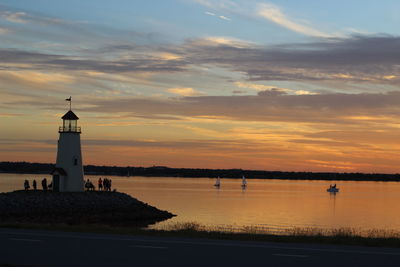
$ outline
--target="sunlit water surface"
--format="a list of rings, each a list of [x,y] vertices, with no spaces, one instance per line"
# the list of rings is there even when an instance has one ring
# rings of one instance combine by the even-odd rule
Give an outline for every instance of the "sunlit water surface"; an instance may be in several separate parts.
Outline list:
[[[335,195],[326,192],[330,181],[309,181],[248,179],[248,188],[242,191],[240,179],[222,179],[220,190],[213,187],[215,180],[206,178],[138,177],[120,177],[112,176],[113,186],[117,191],[124,192],[149,204],[176,214],[174,218],[158,224],[154,227],[160,227],[177,222],[196,222],[210,227],[230,225],[235,227],[252,226],[281,230],[293,227],[307,227],[330,228],[348,227],[360,229],[387,229],[400,231],[400,183],[392,182],[366,182],[340,181],[336,182],[341,191]],[[5,192],[22,189],[24,179],[37,180],[39,185],[43,176],[50,180],[50,176],[43,175],[15,174],[0,174],[0,191]],[[94,182],[98,181],[99,176],[85,176]]]

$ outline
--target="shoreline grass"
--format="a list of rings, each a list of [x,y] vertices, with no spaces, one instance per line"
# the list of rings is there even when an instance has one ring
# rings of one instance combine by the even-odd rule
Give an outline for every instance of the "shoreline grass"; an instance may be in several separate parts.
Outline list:
[[[380,229],[362,230],[351,228],[337,228],[331,229],[309,228],[303,228],[295,227],[285,230],[281,234],[277,234],[264,228],[252,226],[243,226],[240,231],[230,232],[227,228],[209,227],[193,222],[187,222],[185,223],[177,223],[169,225],[166,229],[146,229],[134,227],[118,227],[98,224],[82,225],[54,224],[29,224],[7,223],[1,223],[0,228],[11,228],[41,230],[47,230],[71,232],[80,232],[131,235],[155,236],[170,237],[212,239],[221,240],[229,240],[271,242],[296,243],[328,244],[337,245],[352,245],[363,246],[386,247],[400,248],[400,231]]]

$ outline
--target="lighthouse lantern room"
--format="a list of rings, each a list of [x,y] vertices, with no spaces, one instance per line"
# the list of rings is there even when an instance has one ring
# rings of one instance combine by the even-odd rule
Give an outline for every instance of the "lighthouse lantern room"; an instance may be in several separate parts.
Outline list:
[[[59,136],[57,154],[56,165],[52,173],[52,183],[54,191],[65,192],[76,192],[83,191],[84,178],[83,171],[81,147],[80,137],[81,129],[77,124],[78,118],[71,109],[62,117],[63,125],[59,127]],[[71,101],[71,98],[66,100]]]
[[[59,129],[60,134],[62,132],[75,132],[80,133],[80,127],[77,126],[77,120],[79,119],[72,110],[70,110],[62,117],[63,121],[63,127],[62,125]]]

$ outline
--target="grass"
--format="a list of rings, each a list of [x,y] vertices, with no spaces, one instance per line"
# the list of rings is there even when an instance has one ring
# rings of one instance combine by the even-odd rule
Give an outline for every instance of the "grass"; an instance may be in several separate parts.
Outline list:
[[[195,222],[169,224],[162,229],[145,229],[133,227],[119,227],[103,225],[78,225],[56,224],[0,224],[0,227],[6,228],[40,229],[73,232],[86,232],[115,234],[157,236],[212,239],[229,240],[258,241],[301,243],[316,243],[346,245],[354,245],[384,247],[396,247],[400,248],[400,232],[392,230],[383,230],[379,229],[365,230],[361,230],[353,228],[336,228],[332,229],[310,228],[302,228],[294,227],[283,231],[277,234],[276,230],[264,227],[250,226],[237,227],[233,226],[218,226],[208,227]]]

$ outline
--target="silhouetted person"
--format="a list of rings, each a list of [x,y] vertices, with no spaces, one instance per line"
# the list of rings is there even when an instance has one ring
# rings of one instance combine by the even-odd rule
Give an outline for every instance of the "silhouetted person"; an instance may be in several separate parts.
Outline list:
[[[111,179],[105,178],[103,182],[104,183],[104,187],[105,191],[111,191],[111,187],[112,183]]]
[[[98,181],[98,190],[101,191],[103,190],[103,182],[101,178],[101,176]]]
[[[47,191],[48,187],[47,186],[47,180],[48,179],[44,178],[41,183],[42,185],[43,191]]]
[[[95,188],[92,182],[88,179],[87,180],[85,183],[86,192],[87,191],[94,191]]]
[[[37,184],[36,180],[33,180],[32,185],[33,185],[33,189],[36,190],[37,190]]]
[[[95,191],[95,187],[93,183],[90,181],[89,186],[89,190],[94,191]]]
[[[30,181],[26,180],[25,179],[24,184],[25,191],[28,191],[30,187],[29,182]]]
[[[104,178],[103,181],[104,191],[109,191],[109,180],[106,178]]]
[[[84,186],[87,192],[89,189],[90,184],[89,186],[90,182],[90,181],[88,178],[87,181],[86,181]]]

